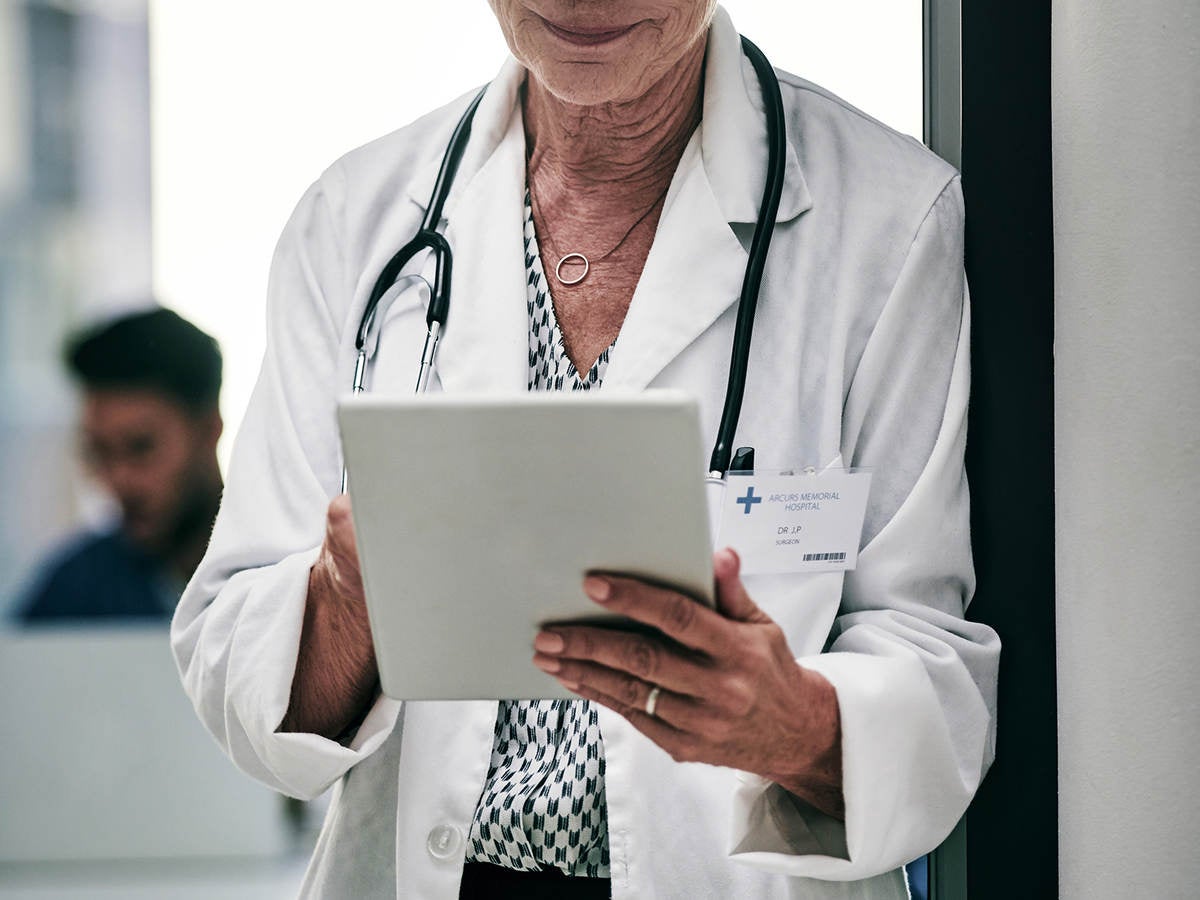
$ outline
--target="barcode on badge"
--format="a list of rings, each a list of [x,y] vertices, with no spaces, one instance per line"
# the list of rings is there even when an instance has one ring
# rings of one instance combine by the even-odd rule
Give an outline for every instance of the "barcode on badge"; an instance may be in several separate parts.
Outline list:
[[[847,554],[844,552],[834,552],[832,553],[808,553],[803,555],[802,560],[805,562],[838,562],[845,561]]]

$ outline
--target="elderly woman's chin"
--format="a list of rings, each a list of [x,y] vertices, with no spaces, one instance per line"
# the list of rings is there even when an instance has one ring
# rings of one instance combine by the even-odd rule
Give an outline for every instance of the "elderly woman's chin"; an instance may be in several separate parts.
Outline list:
[[[644,66],[638,66],[639,71],[631,71],[631,67],[618,64],[598,65],[566,64],[550,64],[531,69],[531,77],[562,102],[582,106],[598,106],[616,103],[630,102],[646,95],[658,78],[647,78],[648,73]]]
[[[714,0],[627,0],[582,4],[560,0],[489,0],[510,48],[536,81],[560,101],[585,106],[630,102],[646,96],[673,71],[686,70],[693,76],[703,53],[704,37],[716,5]]]

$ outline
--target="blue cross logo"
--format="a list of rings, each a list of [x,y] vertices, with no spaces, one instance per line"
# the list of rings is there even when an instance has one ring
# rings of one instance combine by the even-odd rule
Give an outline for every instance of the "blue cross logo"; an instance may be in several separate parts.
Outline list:
[[[745,496],[737,498],[736,503],[744,505],[744,514],[749,515],[753,505],[762,502],[762,498],[754,495],[754,488],[752,486],[748,488]]]

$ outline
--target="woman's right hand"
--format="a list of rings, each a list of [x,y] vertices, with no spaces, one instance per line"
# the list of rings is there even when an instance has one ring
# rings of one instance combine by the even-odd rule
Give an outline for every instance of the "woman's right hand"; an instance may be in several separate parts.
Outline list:
[[[325,535],[320,554],[313,568],[313,576],[324,582],[322,586],[325,591],[340,598],[349,606],[361,608],[362,617],[366,616],[364,591],[358,554],[350,499],[348,494],[340,494],[331,501],[327,509]],[[310,600],[313,582],[310,577]]]
[[[288,709],[278,731],[313,733],[336,740],[363,717],[378,690],[378,671],[373,648],[349,497],[344,493],[334,498],[327,509],[325,537],[317,560],[310,570],[302,633]]]

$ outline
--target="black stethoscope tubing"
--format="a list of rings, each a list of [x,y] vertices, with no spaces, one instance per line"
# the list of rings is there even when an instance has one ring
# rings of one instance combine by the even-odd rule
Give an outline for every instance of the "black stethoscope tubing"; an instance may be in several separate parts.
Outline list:
[[[763,274],[784,184],[786,139],[782,98],[778,80],[767,58],[757,46],[743,36],[741,40],[742,48],[754,67],[759,80],[765,108],[768,149],[767,175],[749,253],[740,296],[724,407],[709,465],[709,478],[721,478],[728,471],[745,389],[750,355],[753,326]]]
[[[743,36],[740,44],[756,71],[764,100],[768,148],[767,174],[740,294],[726,394],[719,427],[709,464],[709,479],[722,479],[729,469],[746,383],[757,300],[785,179],[785,135],[782,98],[778,80],[763,51]],[[437,344],[448,317],[452,271],[452,251],[445,237],[437,229],[449,191],[470,135],[473,117],[487,87],[475,96],[455,127],[440,166],[430,201],[421,224],[413,238],[392,256],[377,278],[367,302],[355,339],[357,357],[353,390],[361,393],[368,359],[373,354],[372,333],[376,332],[380,301],[396,281],[402,268],[418,253],[428,249],[435,257],[435,272],[427,314],[428,331],[416,391],[422,392],[431,372]]]

